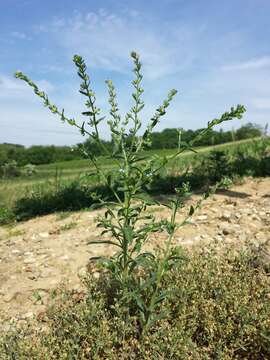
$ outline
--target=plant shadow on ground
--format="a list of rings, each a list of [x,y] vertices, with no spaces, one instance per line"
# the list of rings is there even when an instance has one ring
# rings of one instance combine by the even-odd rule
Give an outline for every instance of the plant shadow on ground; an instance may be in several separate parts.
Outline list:
[[[228,190],[230,189],[218,189],[216,192],[217,196],[218,194],[222,195],[229,196],[227,197],[239,198],[243,199],[251,196],[252,195],[243,192]]]

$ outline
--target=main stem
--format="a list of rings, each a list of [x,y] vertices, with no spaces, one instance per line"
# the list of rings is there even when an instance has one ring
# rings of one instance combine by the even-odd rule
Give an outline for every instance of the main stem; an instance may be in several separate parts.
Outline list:
[[[122,143],[122,149],[124,157],[125,177],[125,187],[126,189],[124,193],[124,200],[125,214],[124,229],[128,228],[130,224],[129,211],[130,206],[131,202],[131,195],[128,186],[128,180],[130,172],[130,168],[128,158],[123,140]],[[125,232],[124,231],[123,238],[123,243],[124,269],[124,273],[123,271],[124,278],[124,282],[127,283],[128,277],[128,266],[129,256],[128,252],[129,240],[127,237]]]
[[[172,241],[174,237],[176,226],[175,228],[175,223],[177,210],[179,206],[179,198],[174,206],[171,218],[170,227],[171,225],[171,231],[169,236],[166,242],[166,244],[164,256],[162,260],[159,264],[157,272],[157,278],[155,286],[155,290],[153,294],[152,295],[149,306],[148,306],[146,318],[142,331],[142,336],[146,333],[148,329],[150,324],[151,316],[153,314],[156,301],[158,296],[161,283],[164,274],[165,266],[169,258],[171,245]]]

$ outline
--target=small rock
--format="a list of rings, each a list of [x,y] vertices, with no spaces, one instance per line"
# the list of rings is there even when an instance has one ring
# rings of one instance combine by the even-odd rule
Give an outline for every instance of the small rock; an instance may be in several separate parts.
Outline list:
[[[10,252],[13,254],[21,254],[21,251],[17,249],[14,249]]]
[[[237,237],[239,241],[243,242],[247,240],[247,236],[246,233],[242,232],[238,234]]]
[[[225,242],[228,243],[233,243],[234,241],[234,239],[230,237],[228,237],[226,236]]]
[[[6,294],[6,295],[3,300],[8,303],[11,302],[14,298],[15,300],[17,296],[21,294],[20,292],[12,292],[14,293],[10,293]]]
[[[94,278],[98,279],[100,277],[100,273],[98,272],[94,272],[93,275]]]
[[[31,267],[27,266],[23,267],[23,270],[26,272],[32,272],[33,271]]]
[[[23,253],[25,254],[23,255],[28,256],[32,256],[33,254],[33,253],[28,251]]]
[[[87,270],[85,266],[81,267],[78,271],[79,272],[77,272],[79,277],[83,277],[86,276],[87,272]]]
[[[46,278],[50,276],[53,272],[53,270],[48,268],[43,270],[42,270],[40,274],[41,279],[42,278]]]
[[[231,218],[231,213],[227,211],[225,211],[220,218],[222,220],[229,221]]]
[[[232,231],[230,230],[233,230],[228,227],[223,227],[222,232],[224,235],[229,235]]]
[[[47,232],[42,232],[44,233],[39,233],[39,236],[43,238],[48,238],[49,237],[49,233]]]
[[[35,263],[36,260],[33,258],[26,258],[28,259],[24,259],[24,263],[27,264],[31,264]]]
[[[198,217],[197,215],[197,220],[202,221],[204,221],[208,219],[208,216],[206,215],[199,215]]]
[[[29,275],[28,278],[30,280],[36,280],[37,278],[37,276],[33,274],[34,275]]]
[[[214,240],[219,241],[223,241],[223,237],[220,235],[216,235],[215,237],[214,235]]]
[[[34,313],[33,315],[33,312],[28,312],[24,314],[21,316],[21,319],[28,319],[32,317],[33,317]]]

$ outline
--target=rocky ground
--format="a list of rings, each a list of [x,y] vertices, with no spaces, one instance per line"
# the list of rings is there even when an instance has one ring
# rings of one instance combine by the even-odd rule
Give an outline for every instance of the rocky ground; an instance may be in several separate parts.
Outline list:
[[[78,212],[70,214],[57,214],[40,217],[9,227],[0,227],[0,317],[3,329],[7,327],[10,321],[23,322],[35,315],[41,314],[52,297],[55,289],[61,282],[65,282],[68,287],[77,290],[81,288],[79,276],[84,274],[89,258],[100,254],[105,255],[112,254],[113,248],[106,246],[87,246],[88,241],[98,238],[100,232],[96,229],[94,219],[101,211],[94,212]],[[213,240],[235,244],[249,240],[257,244],[270,241],[270,178],[263,179],[246,179],[244,183],[233,187],[229,190],[216,194],[205,201],[204,205],[194,216],[191,222],[179,231],[175,239],[175,243],[185,246],[205,246]],[[154,207],[150,211],[162,218],[168,216],[168,210]],[[164,239],[162,234],[155,236],[152,240],[150,246],[160,245]],[[194,202],[198,196],[194,196]],[[270,257],[270,251],[266,256]]]

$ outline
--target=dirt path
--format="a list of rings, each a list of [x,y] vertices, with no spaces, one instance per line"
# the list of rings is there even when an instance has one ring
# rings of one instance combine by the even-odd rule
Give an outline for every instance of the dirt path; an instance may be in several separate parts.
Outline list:
[[[17,321],[23,321],[43,311],[51,295],[51,291],[63,281],[67,282],[68,287],[77,289],[81,287],[78,274],[83,274],[89,258],[98,254],[109,255],[113,251],[111,247],[91,246],[87,245],[88,240],[98,238],[99,232],[95,227],[94,219],[101,211],[93,212],[77,212],[68,216],[61,214],[51,215],[37,218],[11,227],[0,227],[0,318],[4,327],[8,318]],[[175,243],[190,246],[196,245],[203,246],[214,239],[221,242],[236,243],[249,239],[256,242],[270,240],[270,178],[256,180],[248,179],[243,185],[235,186],[227,192],[215,195],[206,201],[202,209],[197,212],[191,222],[179,231],[175,239]],[[154,207],[151,211],[156,212],[157,217],[165,217],[169,214],[165,209],[157,211]],[[154,237],[150,246],[162,244],[162,235]]]

